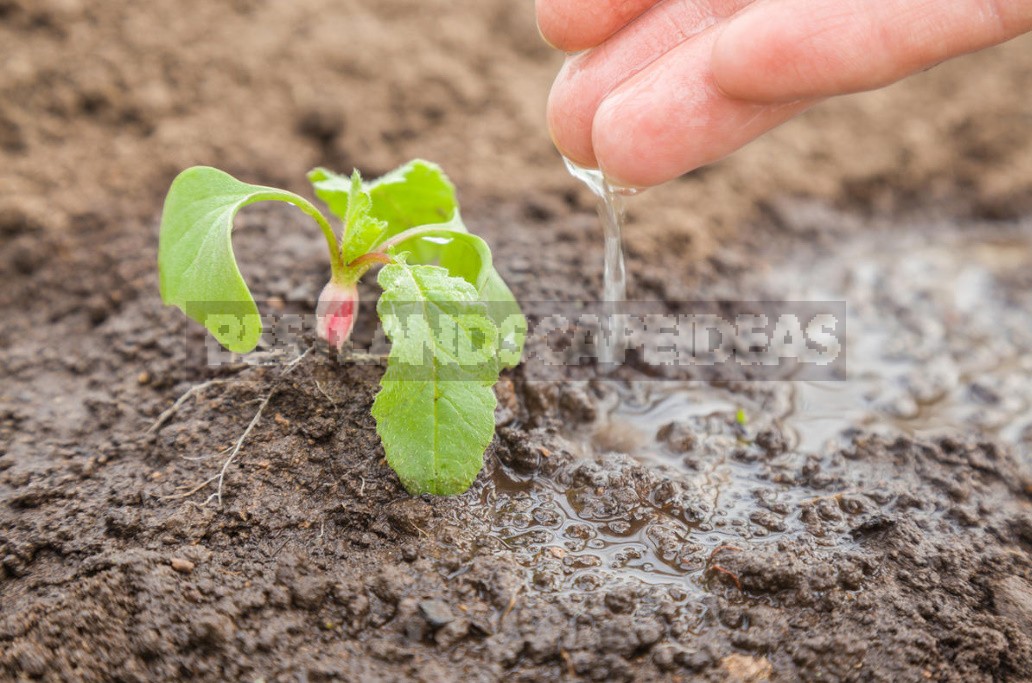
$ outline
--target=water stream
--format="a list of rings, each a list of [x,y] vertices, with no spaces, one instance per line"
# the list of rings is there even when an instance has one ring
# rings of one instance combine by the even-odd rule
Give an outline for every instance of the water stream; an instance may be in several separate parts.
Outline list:
[[[617,363],[624,347],[624,334],[626,320],[620,313],[621,306],[626,300],[626,272],[622,244],[622,230],[625,219],[624,197],[635,194],[637,190],[612,185],[600,170],[581,167],[564,157],[564,163],[571,174],[586,185],[598,199],[597,210],[603,229],[604,242],[603,299],[605,303],[604,311],[608,324],[608,336],[600,340],[598,363],[610,365]]]

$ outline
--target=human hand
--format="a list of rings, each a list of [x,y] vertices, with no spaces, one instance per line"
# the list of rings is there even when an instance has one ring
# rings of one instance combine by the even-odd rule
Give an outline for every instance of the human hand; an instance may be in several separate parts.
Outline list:
[[[1032,29],[1032,1],[1023,0],[536,0],[539,29],[549,44],[568,52],[587,50],[568,57],[553,86],[548,103],[548,124],[557,149],[581,166],[601,167],[615,184],[642,187],[656,185],[721,158],[828,96],[878,88],[955,56],[1001,43]]]

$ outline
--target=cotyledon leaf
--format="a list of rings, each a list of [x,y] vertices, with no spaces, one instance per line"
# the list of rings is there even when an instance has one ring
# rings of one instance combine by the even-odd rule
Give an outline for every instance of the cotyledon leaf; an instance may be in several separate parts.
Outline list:
[[[231,243],[234,216],[244,206],[261,201],[282,201],[295,205],[318,222],[328,243],[335,272],[340,267],[336,239],[327,221],[312,204],[300,196],[275,188],[246,184],[217,169],[200,166],[184,170],[174,180],[165,201],[160,228],[158,258],[160,291],[163,302],[181,308],[187,316],[203,324],[222,345],[233,352],[247,353],[257,346],[263,328],[256,304],[238,268]]]
[[[474,286],[462,279],[450,276],[447,270],[434,266],[410,265],[401,260],[382,269],[378,279],[384,291],[377,308],[384,328],[392,343],[388,366],[372,409],[388,462],[411,494],[453,495],[466,491],[483,465],[483,455],[493,436],[496,399],[492,387],[498,378],[497,333]]]

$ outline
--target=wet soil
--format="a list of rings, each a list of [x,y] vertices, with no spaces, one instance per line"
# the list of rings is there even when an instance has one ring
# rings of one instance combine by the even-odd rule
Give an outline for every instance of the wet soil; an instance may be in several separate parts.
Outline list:
[[[1027,87],[1032,55],[1028,40],[939,69],[891,90],[830,104],[723,163],[632,201],[628,264],[631,297],[665,302],[770,298],[847,300],[850,382],[659,382],[632,366],[605,380],[548,381],[529,363],[499,383],[498,431],[483,473],[468,493],[449,499],[409,498],[384,462],[369,411],[381,370],[375,365],[338,364],[316,348],[294,364],[209,366],[203,334],[157,299],[154,264],[159,196],[179,166],[215,161],[253,180],[293,182],[315,162],[380,172],[414,154],[439,159],[460,185],[467,222],[490,241],[504,276],[523,301],[591,299],[601,288],[601,245],[591,199],[566,177],[539,125],[541,101],[556,59],[536,41],[530,10],[502,2],[414,3],[185,3],[167,17],[156,7],[0,0],[0,46],[7,66],[0,81],[0,141],[4,155],[0,241],[0,680],[692,680],[1019,681],[1032,679],[1032,538],[1030,221]],[[289,209],[249,209],[235,243],[254,291],[272,306],[311,302],[327,275],[318,235]],[[246,431],[218,503],[213,477]]]

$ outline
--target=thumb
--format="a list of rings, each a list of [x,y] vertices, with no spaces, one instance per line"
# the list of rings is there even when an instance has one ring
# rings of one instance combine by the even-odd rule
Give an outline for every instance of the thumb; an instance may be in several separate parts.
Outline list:
[[[712,60],[713,77],[718,87],[729,97],[759,102],[783,102],[855,92],[880,87],[958,55],[998,44],[1032,29],[1032,3],[1027,0],[781,0],[756,4],[730,20],[715,43]]]

